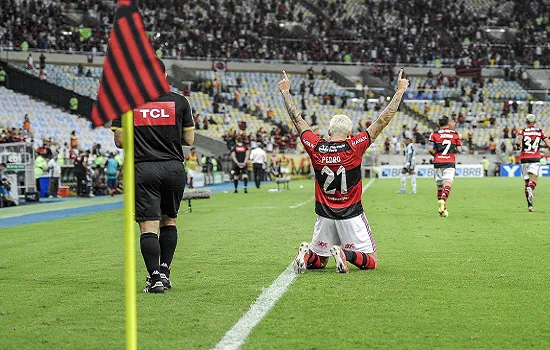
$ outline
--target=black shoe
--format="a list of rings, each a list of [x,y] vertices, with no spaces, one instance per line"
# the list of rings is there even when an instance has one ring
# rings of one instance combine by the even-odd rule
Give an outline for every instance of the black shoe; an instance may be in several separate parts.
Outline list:
[[[236,195],[238,192],[238,190],[235,189],[234,192]]]
[[[247,188],[245,188],[244,191],[244,193],[248,193]]]
[[[169,275],[162,273],[160,274],[161,278],[161,281],[163,285],[164,289],[166,289],[167,290],[172,288],[171,280],[170,279]]]
[[[169,275],[167,275],[162,273],[160,274],[161,280],[161,281],[165,290],[173,288],[172,287],[171,281]],[[152,281],[150,277],[147,277],[146,280],[146,285],[149,286],[152,284]]]
[[[146,277],[146,286],[144,290],[143,289],[143,293],[164,293],[164,289],[165,289],[162,281],[161,280],[153,282],[150,277]]]

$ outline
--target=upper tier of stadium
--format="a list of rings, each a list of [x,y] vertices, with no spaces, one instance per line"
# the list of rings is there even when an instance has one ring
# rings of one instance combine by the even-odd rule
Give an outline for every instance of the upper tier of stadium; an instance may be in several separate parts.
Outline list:
[[[446,114],[458,120],[457,128],[466,140],[470,132],[473,136],[472,144],[479,149],[486,149],[493,138],[499,142],[503,137],[503,129],[521,128],[524,124],[523,116],[529,112],[528,108],[533,97],[517,82],[499,78],[478,79],[434,75],[433,77],[423,76],[411,77],[411,84],[403,108],[379,139],[375,147],[379,152],[384,150],[384,140],[402,134],[404,124],[410,129],[414,129],[425,138],[431,129],[428,122],[436,122],[440,115]],[[260,130],[269,131],[276,125],[290,125],[284,105],[276,86],[281,74],[265,72],[220,72],[197,70],[196,80],[202,82],[188,96],[200,126],[198,133],[220,140],[232,129],[248,134]],[[319,133],[326,135],[330,118],[336,114],[347,114],[354,122],[354,131],[364,128],[367,123],[374,121],[382,104],[379,99],[371,98],[367,104],[368,110],[364,110],[364,100],[360,95],[357,99],[356,91],[343,88],[327,77],[316,75],[311,82],[306,74],[290,74],[296,101],[300,108],[305,103],[305,118],[309,123],[314,112],[317,119]],[[102,72],[101,67],[93,66],[84,67],[83,71],[90,76],[79,74],[76,65],[47,64],[47,80],[94,99]],[[539,123],[546,128],[549,123],[548,118],[543,118],[550,110],[550,102],[538,102],[531,104],[533,113],[540,116]],[[19,68],[38,76],[40,69],[27,70],[25,64],[19,64]],[[202,128],[204,118],[210,120],[207,131]],[[334,94],[334,105],[324,100]],[[509,103],[519,101],[517,112]],[[504,139],[505,144],[511,148],[511,139]],[[218,89],[205,89],[205,85],[214,86]],[[241,128],[242,122],[246,122],[246,130]],[[305,93],[301,91],[301,84],[305,85]]]
[[[450,2],[441,0],[422,1],[372,0],[311,0],[307,1],[233,0],[140,0],[139,4],[147,31],[151,34],[153,46],[166,57],[182,58],[191,57],[238,59],[290,60],[297,61],[401,63],[431,65],[455,65],[460,59],[483,65],[509,65],[548,66],[549,48],[547,41],[550,1],[546,0],[532,1],[458,0]],[[92,52],[100,54],[106,51],[109,31],[113,21],[114,4],[99,0],[73,1],[0,0],[0,46],[12,49],[36,49]],[[82,14],[77,25],[70,25],[66,11]]]

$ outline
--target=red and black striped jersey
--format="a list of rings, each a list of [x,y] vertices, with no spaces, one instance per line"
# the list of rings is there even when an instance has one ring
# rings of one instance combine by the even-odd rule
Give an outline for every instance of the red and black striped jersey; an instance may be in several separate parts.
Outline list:
[[[429,144],[434,147],[435,152],[434,157],[434,168],[455,168],[456,160],[455,154],[458,152],[457,147],[461,146],[461,136],[455,131],[447,128],[443,128],[431,134],[429,140]]]
[[[371,143],[370,135],[366,132],[362,132],[349,139],[342,141],[327,141],[314,134],[310,129],[301,134],[301,140],[311,159],[311,163],[315,172],[315,195],[316,203],[315,210],[317,215],[333,219],[347,219],[360,215],[364,211],[361,203],[362,195],[362,180],[361,167],[363,155]]]
[[[533,125],[530,125],[526,128],[518,131],[517,137],[521,137],[521,163],[527,163],[540,162],[541,157],[540,150],[540,143],[546,139],[546,136],[543,130]]]

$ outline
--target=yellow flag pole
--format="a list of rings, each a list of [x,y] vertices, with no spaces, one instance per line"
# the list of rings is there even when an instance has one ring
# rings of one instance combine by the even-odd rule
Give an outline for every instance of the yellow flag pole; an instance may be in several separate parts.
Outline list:
[[[122,117],[123,134],[124,162],[123,178],[124,184],[124,259],[125,293],[126,340],[126,350],[137,350],[137,317],[136,294],[136,270],[135,235],[135,221],[134,217],[135,203],[135,185],[134,162],[134,132],[133,111],[127,111]]]

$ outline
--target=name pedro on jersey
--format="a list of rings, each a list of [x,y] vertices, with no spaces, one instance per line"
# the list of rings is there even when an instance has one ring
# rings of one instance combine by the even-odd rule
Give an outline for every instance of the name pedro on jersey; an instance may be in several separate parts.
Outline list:
[[[324,163],[329,164],[340,163],[341,161],[341,160],[340,156],[328,156],[326,157],[322,157],[321,162]]]

